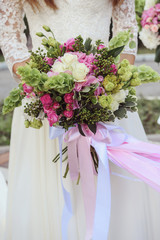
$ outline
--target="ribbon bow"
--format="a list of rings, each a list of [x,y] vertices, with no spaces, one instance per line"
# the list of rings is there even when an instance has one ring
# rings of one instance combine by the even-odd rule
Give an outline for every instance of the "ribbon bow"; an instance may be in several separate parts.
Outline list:
[[[77,126],[70,129],[65,133],[63,129],[50,128],[50,138],[52,139],[59,136],[60,156],[61,168],[62,166],[62,145],[63,137],[68,146],[68,156],[70,175],[72,180],[76,180],[80,172],[81,181],[86,217],[86,240],[90,240],[92,238],[94,240],[106,240],[108,236],[111,210],[111,191],[110,180],[109,159],[115,164],[127,170],[141,179],[159,191],[160,191],[160,147],[153,144],[142,142],[126,134],[122,128],[113,125],[98,123],[97,126],[97,131],[95,135],[91,132],[87,126],[82,126],[82,129],[86,136],[85,138],[80,134]],[[61,180],[65,203],[62,219],[62,239],[67,240],[67,223],[72,215],[71,203],[69,193],[64,188],[62,180],[62,172],[61,175]],[[94,147],[99,158],[97,189],[97,194],[95,189],[94,178],[95,173],[90,152],[90,144]]]

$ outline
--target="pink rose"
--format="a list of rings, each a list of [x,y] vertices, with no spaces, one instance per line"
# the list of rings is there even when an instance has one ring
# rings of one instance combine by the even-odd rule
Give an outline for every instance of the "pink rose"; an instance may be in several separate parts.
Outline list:
[[[68,103],[72,103],[73,101],[73,97],[74,93],[72,92],[73,93],[69,93],[65,94],[64,99],[65,102]]]
[[[70,111],[65,110],[63,113],[65,117],[70,118],[74,117],[73,116],[73,111],[72,110]]]
[[[53,102],[50,96],[50,94],[44,94],[40,99],[43,105],[52,105]]]
[[[53,64],[53,59],[48,57],[45,57],[44,59],[48,65],[52,66]]]
[[[114,64],[112,64],[111,67],[111,73],[112,71],[115,76],[117,72],[117,70],[116,65]]]
[[[54,102],[53,105],[53,109],[55,109],[55,110],[59,108],[60,106],[61,105],[57,102]]]
[[[24,83],[22,86],[23,86],[23,89],[25,93],[31,93],[32,92],[34,88],[30,86],[29,86]]]
[[[64,45],[66,48],[67,53],[69,51],[73,51],[74,50],[73,47],[74,43],[75,45],[75,40],[76,39],[72,38],[68,40],[64,43]]]
[[[151,27],[150,27],[152,32],[154,32],[154,33],[158,32],[158,28],[159,29],[157,25],[151,25]]]
[[[59,118],[55,111],[51,111],[47,114],[48,118],[47,118],[49,122],[50,127],[51,125],[52,127],[54,123],[55,125],[56,121],[57,123]]]
[[[103,49],[104,47],[105,49],[105,45],[101,44],[96,48],[99,50]]]
[[[67,104],[66,107],[67,112],[68,111],[73,110],[73,104]]]
[[[53,108],[51,106],[45,105],[43,107],[44,113],[48,114],[48,113],[53,111]]]

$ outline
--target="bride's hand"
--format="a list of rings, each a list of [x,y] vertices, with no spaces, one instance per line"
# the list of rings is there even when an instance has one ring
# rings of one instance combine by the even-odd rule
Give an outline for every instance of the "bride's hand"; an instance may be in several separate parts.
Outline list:
[[[14,64],[13,67],[13,72],[20,80],[20,77],[17,73],[17,71],[18,67],[26,65],[27,64],[25,63],[30,61],[30,59],[27,59],[27,60],[20,62]]]

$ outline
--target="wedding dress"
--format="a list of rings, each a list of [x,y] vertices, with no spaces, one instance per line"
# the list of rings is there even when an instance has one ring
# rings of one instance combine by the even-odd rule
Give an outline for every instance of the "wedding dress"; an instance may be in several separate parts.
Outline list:
[[[10,154],[9,177],[8,206],[6,225],[6,235],[5,240],[61,240],[61,215],[64,202],[61,189],[59,163],[52,163],[53,157],[59,152],[58,147],[58,140],[49,140],[49,126],[47,121],[44,122],[44,126],[39,130],[33,129],[25,129],[24,124],[24,119],[21,108],[17,108],[14,113],[12,128],[12,132]],[[42,25],[49,25],[53,30],[57,40],[63,42],[69,38],[77,36],[80,34],[85,38],[90,37],[94,40],[101,39],[107,44],[109,33],[110,20],[113,19],[113,30],[114,34],[119,31],[131,28],[136,40],[137,31],[134,8],[134,0],[124,0],[122,5],[113,8],[109,0],[55,0],[59,10],[56,11],[46,6],[44,2],[40,1],[42,8],[34,11],[26,1],[14,0],[0,0],[0,11],[1,37],[0,44],[10,71],[12,72],[12,67],[14,63],[23,61],[29,57],[26,45],[26,41],[24,33],[23,14],[26,14],[28,21],[34,50],[40,45],[41,39],[36,36],[35,33],[42,30]],[[109,240],[159,240],[160,234],[160,195],[145,184],[140,182],[122,178],[116,175],[111,176],[112,199],[111,220],[109,236]],[[68,240],[84,240],[85,232],[85,224],[84,209],[81,191],[81,186],[71,182],[69,176],[64,181],[64,185],[71,194],[74,213],[69,225]],[[147,140],[141,123],[137,113],[128,115],[128,119],[115,122],[125,128],[128,133],[140,139]],[[110,163],[111,170],[116,173],[125,175],[134,178],[130,174]],[[127,46],[124,52],[130,54],[135,54],[136,49],[130,50]]]

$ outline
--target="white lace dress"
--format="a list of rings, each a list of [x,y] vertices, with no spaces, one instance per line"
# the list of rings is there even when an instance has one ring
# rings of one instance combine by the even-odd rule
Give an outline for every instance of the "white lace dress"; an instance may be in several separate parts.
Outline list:
[[[24,124],[24,119],[20,108],[15,110],[13,121],[10,154],[9,185],[8,200],[8,211],[6,223],[6,235],[5,240],[61,240],[61,216],[63,205],[63,199],[60,178],[59,163],[53,164],[52,159],[58,152],[58,144],[57,140],[50,140],[48,134],[49,127],[46,120],[43,126],[40,130],[30,129],[25,129]],[[59,9],[56,12],[48,7],[41,1],[42,7],[40,11],[33,11],[31,7],[27,2],[18,0],[0,0],[0,28],[1,35],[0,44],[9,67],[12,73],[12,67],[14,63],[22,61],[29,57],[26,45],[26,40],[24,34],[23,14],[26,13],[28,20],[34,50],[40,45],[40,39],[34,35],[37,31],[41,31],[44,24],[50,26],[53,30],[57,39],[62,42],[70,38],[80,34],[85,38],[90,37],[94,40],[101,39],[107,44],[109,33],[110,19],[113,18],[114,34],[118,31],[130,28],[131,26],[135,37],[137,32],[134,9],[134,0],[124,0],[123,5],[113,8],[109,0],[55,0]],[[159,240],[160,232],[160,195],[143,183],[126,180],[117,176],[111,175],[112,199],[111,222],[110,227],[109,240]],[[71,220],[69,227],[69,240],[84,240],[85,232],[85,223],[84,210],[81,192],[81,186],[71,183],[69,177],[64,182],[67,189],[71,192],[74,211],[74,215]],[[127,119],[117,122],[131,134],[141,139],[147,139],[142,126],[137,114],[130,114]],[[128,173],[110,164],[112,171],[130,176]],[[125,52],[129,54],[135,54],[136,50],[130,50],[126,47]]]

